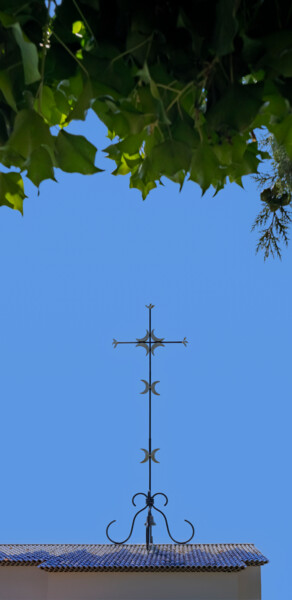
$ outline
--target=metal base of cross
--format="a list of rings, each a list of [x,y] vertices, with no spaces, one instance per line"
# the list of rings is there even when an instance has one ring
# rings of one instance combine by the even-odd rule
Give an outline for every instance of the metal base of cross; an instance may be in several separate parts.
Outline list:
[[[187,540],[181,541],[174,539],[170,532],[167,518],[163,511],[156,507],[154,499],[157,496],[163,496],[165,500],[164,506],[168,505],[168,499],[165,493],[158,492],[152,495],[149,490],[147,494],[140,492],[135,494],[132,499],[132,503],[136,508],[135,498],[138,496],[145,496],[145,505],[142,509],[138,510],[134,516],[128,537],[121,541],[117,541],[111,538],[108,532],[110,527],[116,520],[111,521],[106,528],[106,534],[109,541],[117,545],[121,545],[127,542],[132,535],[136,519],[138,515],[148,508],[145,526],[146,526],[146,547],[148,551],[153,543],[152,527],[156,525],[152,513],[152,508],[163,516],[168,534],[172,541],[177,544],[186,544],[194,537],[195,531],[194,527],[191,522],[185,519],[185,522],[191,526],[192,532],[191,536]]]

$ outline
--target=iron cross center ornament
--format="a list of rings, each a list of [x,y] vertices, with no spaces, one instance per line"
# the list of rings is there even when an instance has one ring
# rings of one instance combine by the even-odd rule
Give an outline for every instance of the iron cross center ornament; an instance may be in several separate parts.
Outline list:
[[[152,494],[152,463],[159,463],[156,457],[159,448],[152,449],[152,393],[157,396],[161,394],[157,393],[156,387],[159,381],[152,382],[152,377],[151,362],[156,349],[160,347],[165,347],[166,344],[182,344],[186,347],[188,343],[186,339],[175,341],[170,341],[156,337],[152,328],[151,319],[151,312],[155,305],[150,304],[146,307],[149,312],[149,329],[146,330],[146,335],[142,338],[138,338],[134,341],[119,341],[113,339],[114,348],[122,344],[134,344],[138,347],[144,348],[149,362],[149,370],[148,381],[144,379],[141,380],[144,385],[144,389],[141,394],[148,394],[149,422],[149,434],[148,449],[140,448],[144,453],[144,457],[141,463],[148,463],[148,493],[141,492],[135,493],[132,499],[132,504],[136,507],[135,499],[139,496],[144,496],[145,500],[145,506],[136,512],[133,518],[131,528],[129,534],[124,540],[118,541],[114,540],[109,534],[109,528],[116,521],[114,520],[109,523],[106,529],[107,538],[114,544],[124,544],[129,540],[132,534],[137,516],[148,508],[145,526],[146,526],[146,546],[148,550],[153,541],[152,528],[155,524],[152,512],[154,510],[161,514],[165,522],[168,534],[172,541],[179,544],[184,544],[189,542],[194,537],[195,531],[191,522],[185,519],[185,522],[189,524],[191,528],[191,536],[186,540],[182,541],[178,541],[171,535],[168,523],[167,518],[163,511],[155,506],[155,497],[160,496],[164,497],[164,507],[169,502],[166,494],[159,492]]]

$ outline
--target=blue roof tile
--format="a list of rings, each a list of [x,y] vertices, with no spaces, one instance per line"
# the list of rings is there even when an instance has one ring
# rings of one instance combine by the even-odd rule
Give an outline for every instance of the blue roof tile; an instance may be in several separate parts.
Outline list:
[[[145,571],[156,570],[164,570],[199,571],[203,570],[218,571],[230,571],[243,569],[251,565],[259,566],[269,562],[253,544],[163,544],[153,545],[148,552],[146,546],[130,544],[120,546],[116,545],[86,544],[28,544],[2,544],[0,548],[0,565],[35,565],[48,571],[107,571],[111,570],[122,571],[141,570]]]

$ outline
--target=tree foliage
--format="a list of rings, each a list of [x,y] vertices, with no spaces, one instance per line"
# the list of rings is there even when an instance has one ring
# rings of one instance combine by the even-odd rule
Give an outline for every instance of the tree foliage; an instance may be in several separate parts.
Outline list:
[[[84,120],[90,107],[107,127],[110,142],[105,152],[115,163],[114,175],[130,173],[130,187],[140,189],[143,199],[165,176],[182,186],[186,178],[196,182],[204,193],[211,185],[217,193],[229,181],[242,185],[242,176],[258,173],[259,164],[270,156],[260,147],[254,131],[265,127],[292,160],[292,57],[291,6],[284,0],[196,0],[192,1],[153,0],[143,3],[131,0],[64,0],[57,4],[49,0],[2,0],[0,16],[1,47],[0,84],[0,159],[5,168],[0,177],[0,204],[21,210],[25,196],[22,175],[27,176],[37,187],[44,179],[54,179],[55,168],[89,174],[100,171],[95,165],[96,148],[83,137],[69,134],[65,127],[73,120]]]
[[[255,220],[253,225],[252,230],[260,228],[261,234],[257,246],[256,251],[263,250],[265,260],[269,255],[281,257],[281,242],[287,246],[289,240],[288,235],[288,231],[291,221],[292,181],[292,161],[289,157],[283,145],[279,145],[274,138],[271,136],[264,140],[264,145],[269,148],[272,159],[271,168],[266,172],[262,172],[254,177],[262,190],[261,195],[261,199],[264,204],[263,208]]]

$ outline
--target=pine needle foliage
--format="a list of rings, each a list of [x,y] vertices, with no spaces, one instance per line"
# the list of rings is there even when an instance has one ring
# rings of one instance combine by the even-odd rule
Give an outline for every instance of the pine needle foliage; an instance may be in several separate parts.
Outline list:
[[[269,256],[282,258],[281,245],[288,246],[289,241],[288,232],[291,221],[292,183],[292,161],[289,157],[283,145],[278,144],[274,137],[269,136],[265,141],[265,147],[269,146],[269,152],[272,157],[270,172],[264,172],[255,176],[261,190],[261,199],[264,204],[263,209],[256,218],[251,230],[260,229],[260,236],[256,248],[256,253],[260,250],[264,252],[265,261]]]

